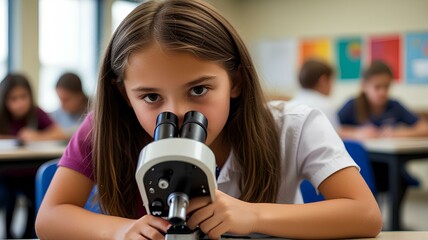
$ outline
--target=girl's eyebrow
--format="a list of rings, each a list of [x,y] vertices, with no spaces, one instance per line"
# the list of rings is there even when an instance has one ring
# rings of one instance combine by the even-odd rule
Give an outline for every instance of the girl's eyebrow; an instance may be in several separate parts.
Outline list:
[[[160,90],[156,88],[138,87],[135,87],[137,88],[133,88],[132,91],[135,92],[156,92]]]
[[[207,76],[202,76],[185,84],[185,86],[189,87],[192,86],[199,84],[206,81],[214,80],[217,77],[215,76],[209,75]]]
[[[215,76],[202,76],[185,84],[186,87],[194,86],[206,81],[210,81],[215,79],[217,77]],[[157,92],[161,89],[156,88],[146,87],[139,86],[139,87],[134,88],[130,91],[137,92]]]

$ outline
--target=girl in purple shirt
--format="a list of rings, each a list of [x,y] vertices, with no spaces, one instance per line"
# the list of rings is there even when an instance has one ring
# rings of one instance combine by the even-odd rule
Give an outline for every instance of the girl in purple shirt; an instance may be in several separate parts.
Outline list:
[[[64,135],[58,125],[54,123],[44,111],[37,107],[34,103],[32,92],[28,79],[24,75],[18,74],[8,74],[0,84],[0,138],[17,138],[23,142],[30,141],[50,140],[59,139],[63,139]]]
[[[23,142],[41,140],[61,139],[63,135],[60,129],[48,116],[44,111],[35,106],[33,99],[32,92],[29,82],[24,75],[10,73],[0,83],[0,138],[16,138]],[[12,238],[10,227],[15,206],[16,196],[16,192],[22,192],[28,197],[30,201],[34,201],[34,177],[36,169],[31,168],[18,171],[13,170],[2,174],[0,179],[3,183],[3,191],[7,193],[3,199],[2,203],[6,205],[7,210],[6,225],[7,238]],[[32,239],[34,230],[34,204],[29,203],[28,218],[26,230],[23,237]]]
[[[192,110],[202,112],[209,122],[206,143],[214,153],[218,167],[224,169],[236,163],[236,188],[241,190],[237,196],[229,195],[227,191],[216,190],[216,201],[208,202],[204,199],[192,199],[187,210],[191,216],[187,222],[189,228],[198,227],[212,239],[218,238],[225,233],[246,235],[255,232],[273,236],[292,238],[336,238],[376,236],[381,229],[381,216],[375,200],[355,166],[343,168],[326,178],[320,185],[319,190],[330,200],[311,204],[296,204],[292,201],[277,203],[277,198],[287,192],[280,190],[282,154],[281,147],[293,145],[279,142],[292,137],[281,133],[272,113],[266,104],[255,69],[248,51],[235,30],[213,7],[201,1],[193,0],[170,0],[166,1],[145,1],[130,13],[119,26],[112,37],[101,65],[93,115],[88,117],[74,136],[61,161],[40,208],[36,223],[36,230],[40,239],[162,239],[170,224],[165,219],[142,213],[135,173],[138,157],[142,148],[152,141],[157,114],[167,111],[177,114],[181,125],[185,113]],[[88,212],[83,207],[95,182],[98,188],[98,199],[104,215]],[[340,140],[330,126],[323,135],[331,135],[340,146]],[[330,151],[337,157],[342,157],[346,150],[342,148]],[[310,157],[322,154],[308,150]],[[234,162],[227,161],[232,150]],[[292,172],[287,177],[299,180]],[[306,117],[300,117],[297,122],[302,123]],[[299,142],[312,140],[305,137]],[[325,169],[316,164],[315,169]],[[290,164],[294,163],[290,156]]]

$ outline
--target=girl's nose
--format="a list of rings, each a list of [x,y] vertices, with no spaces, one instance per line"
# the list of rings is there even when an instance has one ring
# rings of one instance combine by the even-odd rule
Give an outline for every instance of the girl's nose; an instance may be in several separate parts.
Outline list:
[[[168,111],[174,113],[178,118],[178,125],[180,129],[183,123],[185,114],[189,111],[192,111],[188,107],[183,104],[174,104],[165,111]]]

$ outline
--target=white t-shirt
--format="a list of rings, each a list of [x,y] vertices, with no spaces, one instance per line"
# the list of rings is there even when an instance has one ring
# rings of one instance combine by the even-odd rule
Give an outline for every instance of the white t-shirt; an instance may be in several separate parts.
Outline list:
[[[339,137],[326,117],[320,111],[304,105],[291,104],[281,101],[275,101],[268,104],[280,133],[281,160],[281,177],[278,196],[277,203],[286,203],[291,204],[304,203],[300,191],[300,184],[303,179],[307,179],[317,188],[322,181],[337,171],[347,167],[354,166],[359,168],[347,152],[342,141]],[[240,171],[240,167],[232,152],[221,170],[217,181],[219,190],[226,193],[231,196],[238,198],[241,194],[239,187]]]
[[[339,123],[339,119],[335,109],[332,106],[330,99],[326,96],[314,90],[308,89],[301,89],[296,95],[290,102],[292,104],[304,104],[317,109],[324,113],[329,120],[330,122],[336,130],[338,129],[340,125]]]

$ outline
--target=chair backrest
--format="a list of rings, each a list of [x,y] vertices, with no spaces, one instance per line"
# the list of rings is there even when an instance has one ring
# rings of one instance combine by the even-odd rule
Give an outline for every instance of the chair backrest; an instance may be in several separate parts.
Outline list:
[[[304,202],[304,203],[308,203],[321,201],[325,199],[324,198],[320,192],[318,195],[313,185],[307,180],[305,180],[301,183],[300,188]]]
[[[368,153],[360,142],[349,140],[344,140],[344,144],[346,149],[350,155],[360,168],[360,173],[366,182],[372,192],[376,197],[377,194],[377,190],[376,188],[374,174],[372,166],[368,156]]]
[[[46,162],[40,166],[36,173],[35,186],[35,193],[36,213],[37,213],[46,192],[48,188],[57,169],[57,164],[59,160],[57,159]],[[98,204],[93,202],[93,199],[95,195],[97,190],[96,186],[94,186],[84,208],[88,210],[96,213],[100,213],[100,209]]]
[[[344,140],[345,147],[349,154],[357,164],[361,168],[360,173],[366,182],[373,194],[376,196],[377,192],[374,179],[374,175],[372,167],[366,151],[361,143],[354,141],[348,140]],[[305,203],[315,202],[324,200],[324,197],[320,194],[318,195],[310,182],[305,179],[301,184],[300,189],[302,193],[303,199]]]

